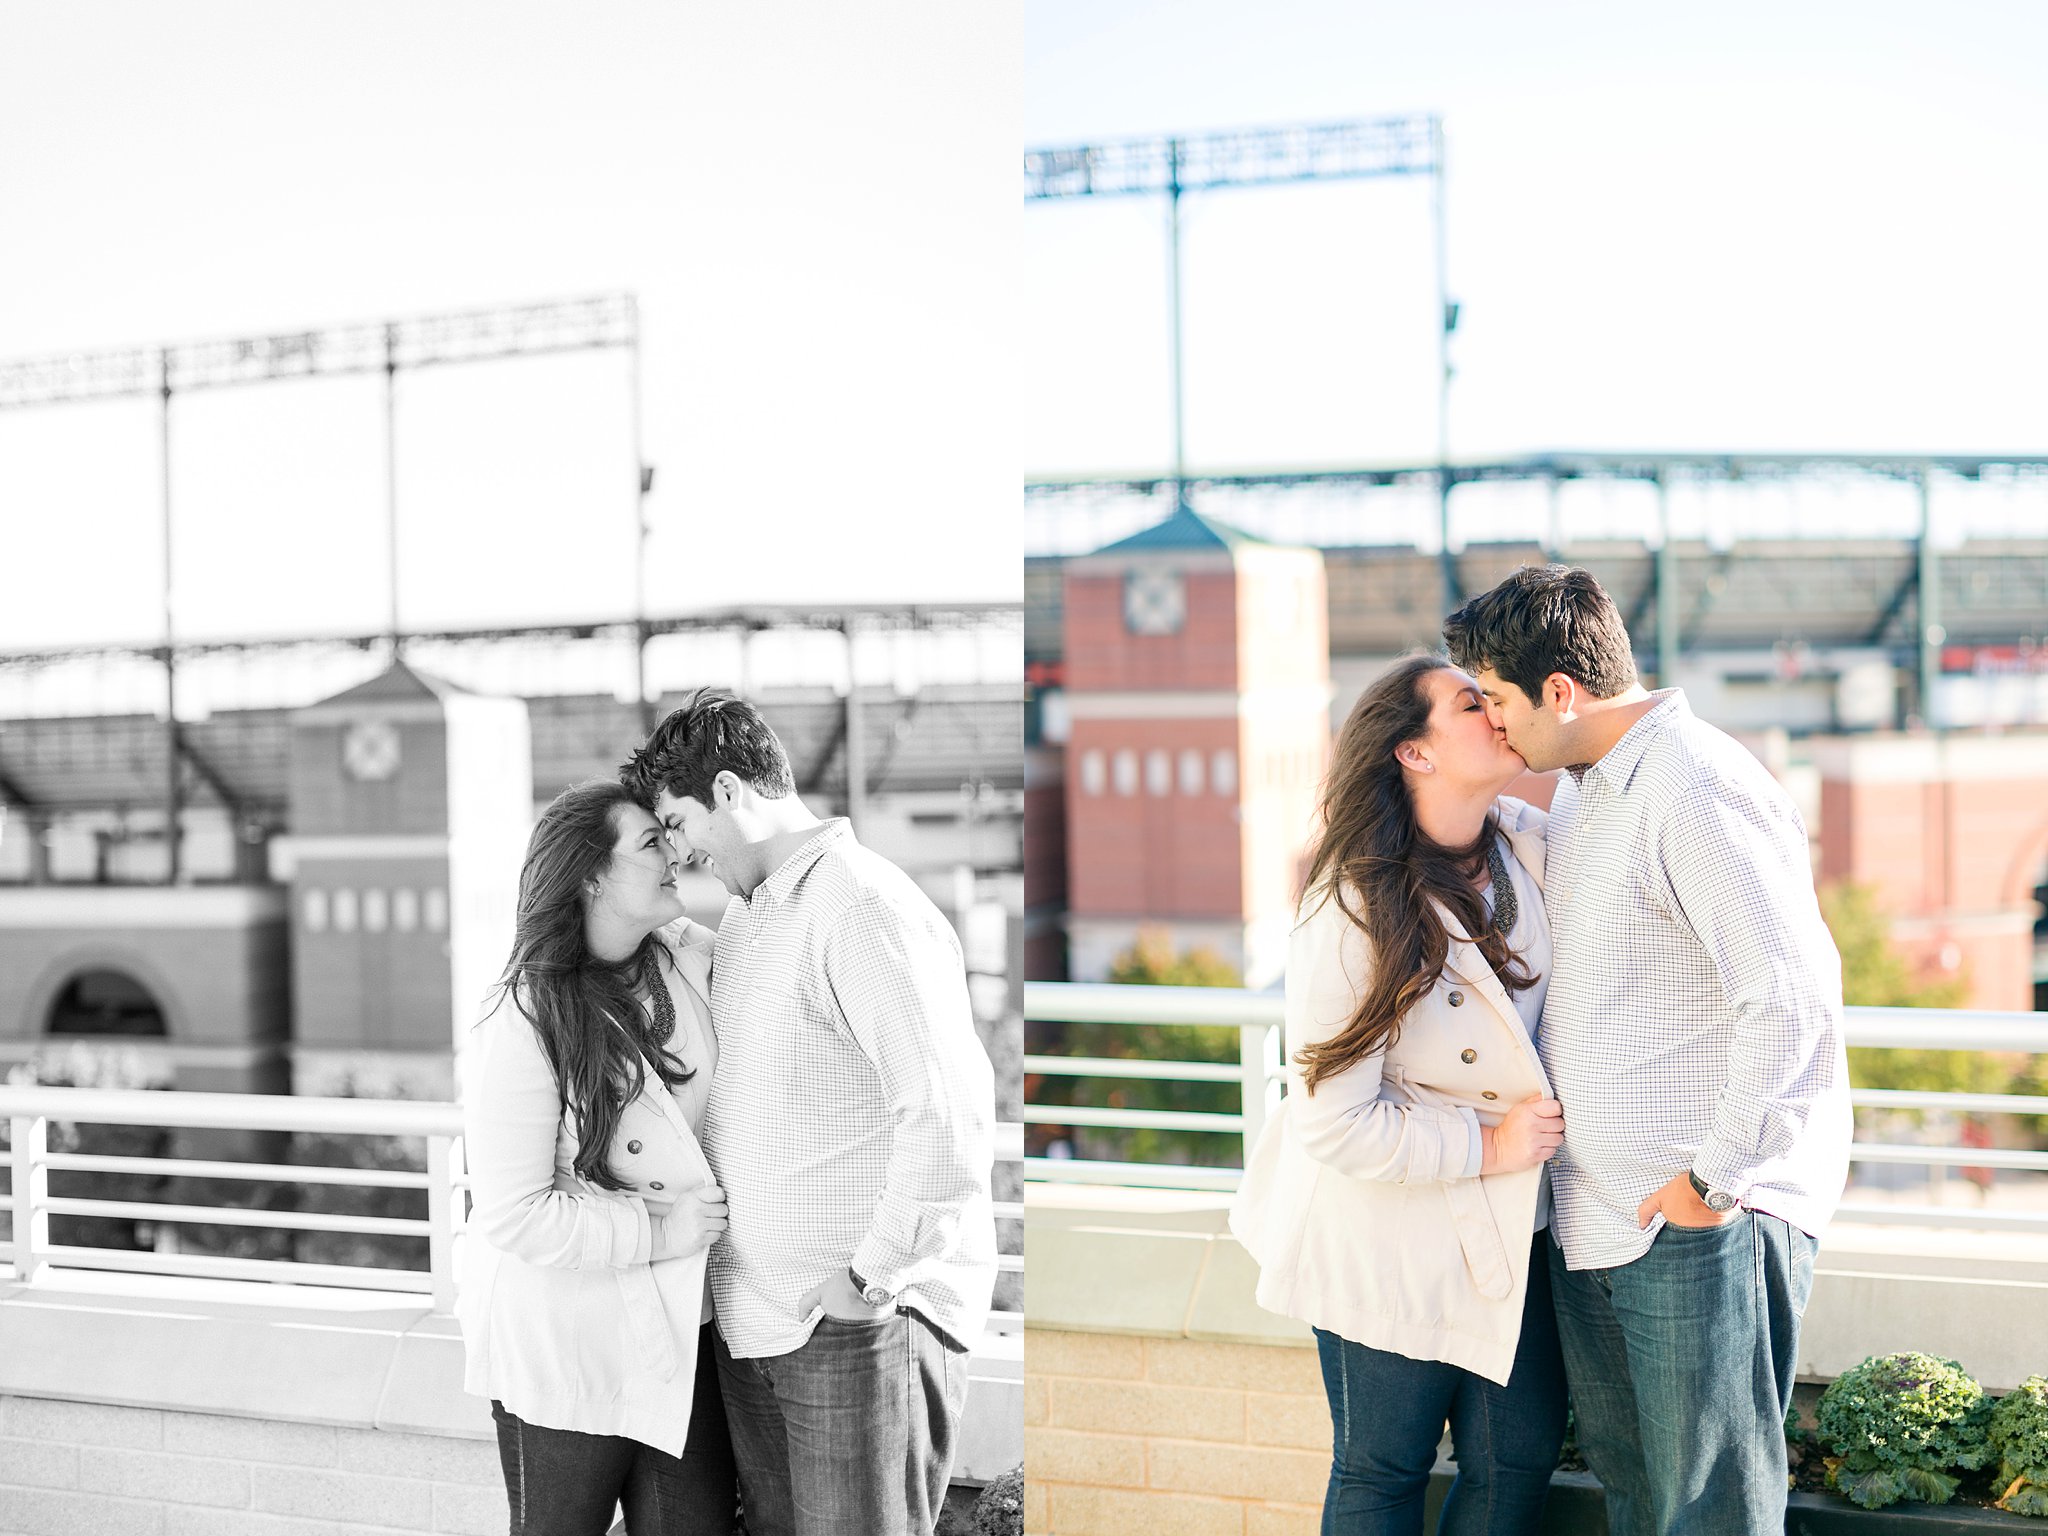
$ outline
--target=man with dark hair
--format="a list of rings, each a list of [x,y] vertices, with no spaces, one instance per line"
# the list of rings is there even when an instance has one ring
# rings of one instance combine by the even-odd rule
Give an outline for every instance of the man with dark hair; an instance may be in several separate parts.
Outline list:
[[[720,1375],[750,1532],[757,1536],[929,1533],[942,1507],[965,1392],[967,1350],[986,1322],[996,1261],[990,1186],[993,1145],[993,1072],[973,1027],[960,946],[949,924],[908,875],[859,844],[845,819],[820,820],[797,796],[786,753],[757,710],[731,693],[704,689],[668,716],[622,772],[677,841],[679,853],[710,868],[731,896],[717,934],[711,995],[720,1054],[700,1139],[729,1205],[729,1233],[709,1253]]]
[[[1817,910],[1804,825],[1788,796],[1748,750],[1692,715],[1680,690],[1640,687],[1619,612],[1588,572],[1549,565],[1522,569],[1451,615],[1443,630],[1452,658],[1476,677],[1494,724],[1534,771],[1563,769],[1550,813],[1545,888],[1555,953],[1538,1046],[1565,1115],[1565,1146],[1551,1164],[1553,1290],[1581,1447],[1606,1491],[1610,1531],[1622,1536],[1678,1531],[1782,1533],[1788,1484],[1782,1431],[1817,1244],[1846,1184],[1850,1121],[1838,954]]]

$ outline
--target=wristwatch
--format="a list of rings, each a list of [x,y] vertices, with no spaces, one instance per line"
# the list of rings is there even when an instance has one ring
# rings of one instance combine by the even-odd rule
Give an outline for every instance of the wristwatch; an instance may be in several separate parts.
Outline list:
[[[895,1293],[878,1284],[867,1281],[849,1265],[847,1273],[854,1288],[869,1306],[879,1307],[892,1303],[895,1299]]]
[[[1734,1209],[1737,1203],[1736,1197],[1728,1192],[1710,1190],[1694,1171],[1688,1169],[1687,1176],[1694,1193],[1716,1214],[1724,1214]]]

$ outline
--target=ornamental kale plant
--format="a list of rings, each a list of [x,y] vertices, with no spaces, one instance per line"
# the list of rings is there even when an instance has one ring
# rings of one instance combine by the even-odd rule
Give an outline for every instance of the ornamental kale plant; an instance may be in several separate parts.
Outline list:
[[[2048,1380],[2035,1374],[1998,1402],[1989,1419],[1989,1448],[1999,1459],[1998,1482],[2002,1490],[1996,1506],[2014,1513],[2048,1517]]]
[[[1828,1484],[1864,1508],[1876,1509],[1905,1499],[1939,1505],[1950,1500],[1959,1483],[1952,1471],[1982,1467],[1992,1456],[1985,1434],[1991,1406],[1978,1383],[1957,1364],[1914,1351],[1868,1359],[1830,1384],[1819,1403],[1816,1437],[1836,1453],[1827,1459]]]

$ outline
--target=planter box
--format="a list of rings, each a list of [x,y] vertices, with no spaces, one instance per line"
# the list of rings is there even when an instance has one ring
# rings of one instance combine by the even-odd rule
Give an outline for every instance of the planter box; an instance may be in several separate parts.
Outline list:
[[[1900,1503],[1880,1510],[1866,1510],[1837,1495],[1794,1492],[1789,1497],[1786,1521],[1787,1536],[1993,1536],[2048,1535],[2048,1521],[1973,1506]],[[1542,1536],[1607,1536],[1604,1496],[1600,1483],[1590,1473],[1561,1471],[1554,1476],[1541,1527]],[[1432,1532],[1456,1469],[1442,1463],[1433,1471],[1426,1500],[1423,1529]]]

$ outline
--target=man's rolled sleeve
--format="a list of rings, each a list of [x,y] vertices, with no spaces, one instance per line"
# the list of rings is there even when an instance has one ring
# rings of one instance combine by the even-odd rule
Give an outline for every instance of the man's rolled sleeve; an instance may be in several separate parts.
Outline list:
[[[893,1121],[890,1154],[873,1219],[849,1261],[863,1279],[897,1293],[919,1278],[921,1267],[960,1246],[963,1220],[975,1207],[987,1208],[994,1151],[992,1069],[975,1031],[958,941],[939,918],[911,914],[872,896],[840,917],[824,947],[824,974],[847,1028],[878,1074]]]
[[[1711,1127],[1691,1166],[1710,1188],[1744,1198],[1764,1166],[1787,1156],[1797,1146],[1820,1094],[1828,1085],[1828,1054],[1841,1024],[1840,961],[1814,900],[1804,831],[1788,811],[1726,782],[1709,782],[1679,801],[1666,824],[1660,848],[1670,899],[1709,957],[1735,1023]]]

